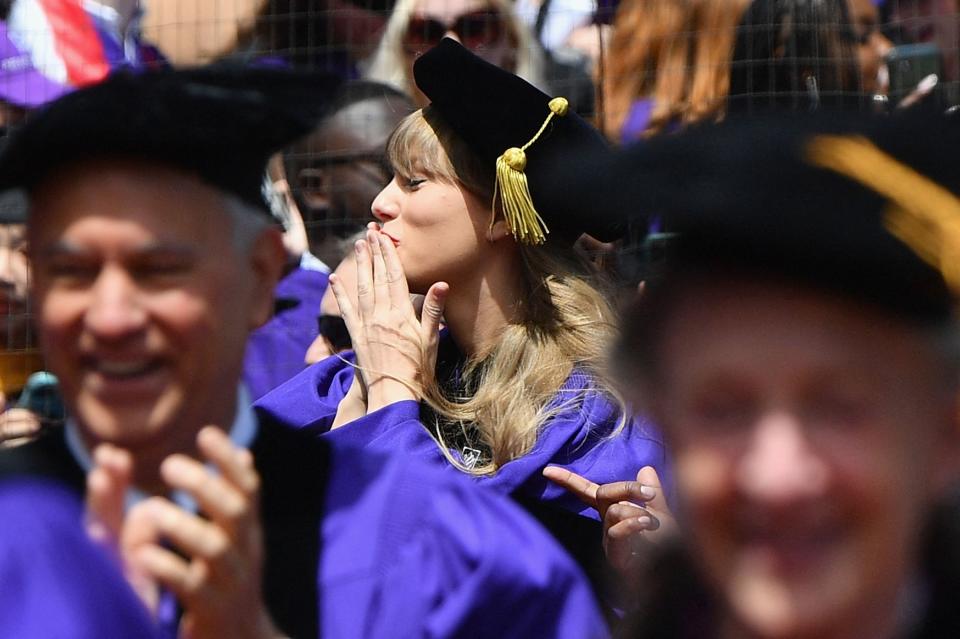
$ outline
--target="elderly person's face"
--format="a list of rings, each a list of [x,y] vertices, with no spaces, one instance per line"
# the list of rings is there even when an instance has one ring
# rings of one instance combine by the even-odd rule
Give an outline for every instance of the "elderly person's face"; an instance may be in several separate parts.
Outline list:
[[[903,587],[915,563],[918,541],[927,510],[951,474],[956,443],[955,399],[931,346],[914,330],[879,313],[806,291],[730,279],[712,285],[687,283],[668,315],[657,348],[657,367],[650,390],[655,413],[670,440],[675,456],[680,515],[694,553],[711,585],[722,594],[729,623],[749,637],[808,637],[886,636]]]
[[[34,257],[34,288],[38,326],[51,371],[59,378],[66,402],[87,438],[119,444],[135,452],[162,442],[165,449],[191,450],[198,427],[208,423],[229,427],[221,421],[233,414],[233,398],[248,332],[266,320],[271,312],[272,286],[282,259],[282,248],[273,230],[261,232],[248,250],[236,248],[232,220],[220,192],[187,175],[156,165],[126,161],[93,162],[54,174],[35,190],[29,236]]]

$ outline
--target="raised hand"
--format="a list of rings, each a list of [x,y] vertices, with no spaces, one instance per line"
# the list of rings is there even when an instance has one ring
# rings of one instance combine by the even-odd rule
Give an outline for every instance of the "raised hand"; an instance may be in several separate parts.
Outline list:
[[[263,536],[258,514],[259,478],[249,451],[235,447],[221,429],[206,426],[198,435],[197,442],[201,454],[216,468],[215,472],[194,459],[181,455],[171,455],[161,464],[161,476],[172,489],[182,491],[194,499],[208,521],[161,497],[150,498],[131,509],[124,522],[120,545],[140,574],[145,574],[174,593],[184,608],[182,635],[194,639],[209,637],[273,637],[278,635],[264,604],[261,591]]]
[[[543,470],[543,475],[572,493],[588,505],[597,510],[603,523],[603,548],[608,561],[626,583],[632,583],[639,565],[646,556],[648,544],[658,542],[675,532],[676,527],[674,519],[665,500],[659,478],[654,468],[645,465],[638,473],[635,481],[623,481],[600,485],[561,467],[548,467]]]
[[[338,278],[331,276],[330,282],[352,339],[363,389],[356,392],[358,396],[366,395],[367,412],[372,412],[389,404],[407,399],[420,400],[423,393],[424,373],[431,374],[436,361],[440,321],[448,288],[445,282],[434,283],[426,294],[422,312],[419,318],[412,304],[403,268],[392,241],[371,225],[364,240],[356,242],[357,276],[357,304],[353,304]]]

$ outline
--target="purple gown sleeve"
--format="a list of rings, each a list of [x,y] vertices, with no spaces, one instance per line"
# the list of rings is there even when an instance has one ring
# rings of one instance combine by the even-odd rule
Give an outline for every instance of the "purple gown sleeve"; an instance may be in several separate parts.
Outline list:
[[[289,306],[279,309],[267,323],[252,332],[248,340],[244,360],[243,379],[253,399],[257,399],[305,369],[304,355],[317,334],[317,318],[320,301],[327,285],[328,275],[323,272],[298,267],[294,269],[280,281],[275,292],[276,300]]]
[[[23,639],[62,637],[77,639],[101,639],[105,637],[142,637],[148,639],[159,636],[139,601],[129,588],[112,559],[89,541],[81,524],[82,504],[75,494],[51,482],[33,479],[10,479],[0,484],[0,627],[0,637]]]
[[[323,636],[376,638],[383,637],[515,637],[590,638],[607,636],[607,630],[584,576],[554,540],[510,500],[487,490],[479,490],[463,477],[450,475],[400,457],[364,452],[351,456],[341,446],[337,464],[331,470],[320,579]]]
[[[633,479],[640,468],[649,464],[657,470],[667,495],[672,495],[672,475],[665,447],[658,429],[644,419],[635,417],[619,428],[621,413],[607,395],[597,390],[588,375],[575,370],[554,399],[555,413],[543,428],[533,448],[525,455],[506,464],[493,475],[474,478],[480,483],[502,493],[515,493],[596,519],[598,514],[565,490],[542,477],[542,469],[550,464],[560,466],[600,484]],[[257,402],[258,407],[284,422],[313,431],[336,442],[414,456],[452,472],[456,472],[441,452],[434,439],[419,420],[419,405],[413,401],[398,402],[353,421],[334,431],[329,430],[335,416],[338,403],[346,393],[353,378],[352,353],[342,359],[333,357],[316,364]]]

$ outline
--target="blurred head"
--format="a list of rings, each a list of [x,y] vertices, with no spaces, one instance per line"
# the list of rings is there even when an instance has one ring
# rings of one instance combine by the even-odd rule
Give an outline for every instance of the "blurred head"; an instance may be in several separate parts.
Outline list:
[[[58,377],[68,408],[90,444],[107,441],[148,456],[191,450],[198,430],[207,423],[229,427],[235,412],[236,388],[248,333],[271,317],[274,286],[285,259],[280,235],[264,214],[190,175],[164,165],[121,157],[72,164],[54,171],[33,189],[29,234],[35,274],[33,285],[38,329],[51,371]]]
[[[430,285],[437,281],[447,281],[455,290],[457,283],[475,280],[486,268],[517,255],[518,245],[508,235],[504,220],[495,221],[491,206],[493,191],[493,169],[485,167],[466,145],[429,106],[411,115],[402,122],[388,142],[387,152],[395,177],[374,200],[372,211],[382,229],[396,244],[412,293],[425,294]]]
[[[30,268],[27,253],[27,244],[25,224],[0,224],[0,350],[19,350],[30,346],[30,337],[27,298]]]
[[[519,18],[511,2],[507,0],[399,0],[394,8],[379,47],[373,57],[367,77],[396,87],[412,97],[418,106],[424,106],[429,102],[417,88],[413,80],[413,63],[418,57],[437,44],[444,36],[456,39],[476,55],[537,85],[543,84],[541,53],[529,29]]]
[[[728,110],[732,112],[751,112],[775,110],[808,111],[821,107],[838,108],[861,105],[861,72],[858,65],[857,48],[858,41],[849,17],[846,0],[753,0],[738,25],[731,68]]]
[[[386,85],[368,82],[359,82],[345,86],[331,111],[312,134],[301,140],[283,154],[287,179],[298,208],[303,216],[311,251],[330,265],[340,261],[339,246],[343,239],[361,229],[370,219],[370,207],[375,195],[391,180],[391,171],[384,157],[386,140],[402,118],[412,111],[412,105],[406,97]]]
[[[916,569],[920,534],[930,509],[956,471],[957,436],[955,328],[918,326],[882,310],[798,285],[712,264],[710,268],[681,270],[650,291],[628,323],[619,357],[631,375],[634,398],[650,407],[674,454],[680,514],[690,547],[703,574],[723,602],[727,623],[750,637],[800,637],[889,636],[899,596]]]
[[[620,4],[602,86],[606,99],[606,133],[615,140],[632,139],[645,134],[657,133],[674,124],[694,122],[721,115],[729,84],[730,62],[733,50],[734,28],[749,0],[631,0]],[[630,120],[630,111],[635,102],[645,98],[652,100],[651,116],[638,131]]]
[[[851,22],[858,45],[857,51],[861,77],[862,89],[864,93],[886,95],[888,90],[889,78],[885,61],[885,57],[893,45],[880,29],[880,21],[878,8],[873,0],[849,0],[849,12]]]

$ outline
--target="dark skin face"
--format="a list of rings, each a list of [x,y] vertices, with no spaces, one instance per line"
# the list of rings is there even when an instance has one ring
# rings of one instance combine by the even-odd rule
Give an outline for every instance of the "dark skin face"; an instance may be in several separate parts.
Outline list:
[[[340,262],[340,239],[360,229],[371,219],[370,206],[376,196],[392,177],[383,159],[384,148],[387,138],[402,118],[411,110],[402,98],[379,98],[357,102],[339,111],[310,136],[296,145],[287,156],[288,177],[303,215],[312,252],[332,265]]]

